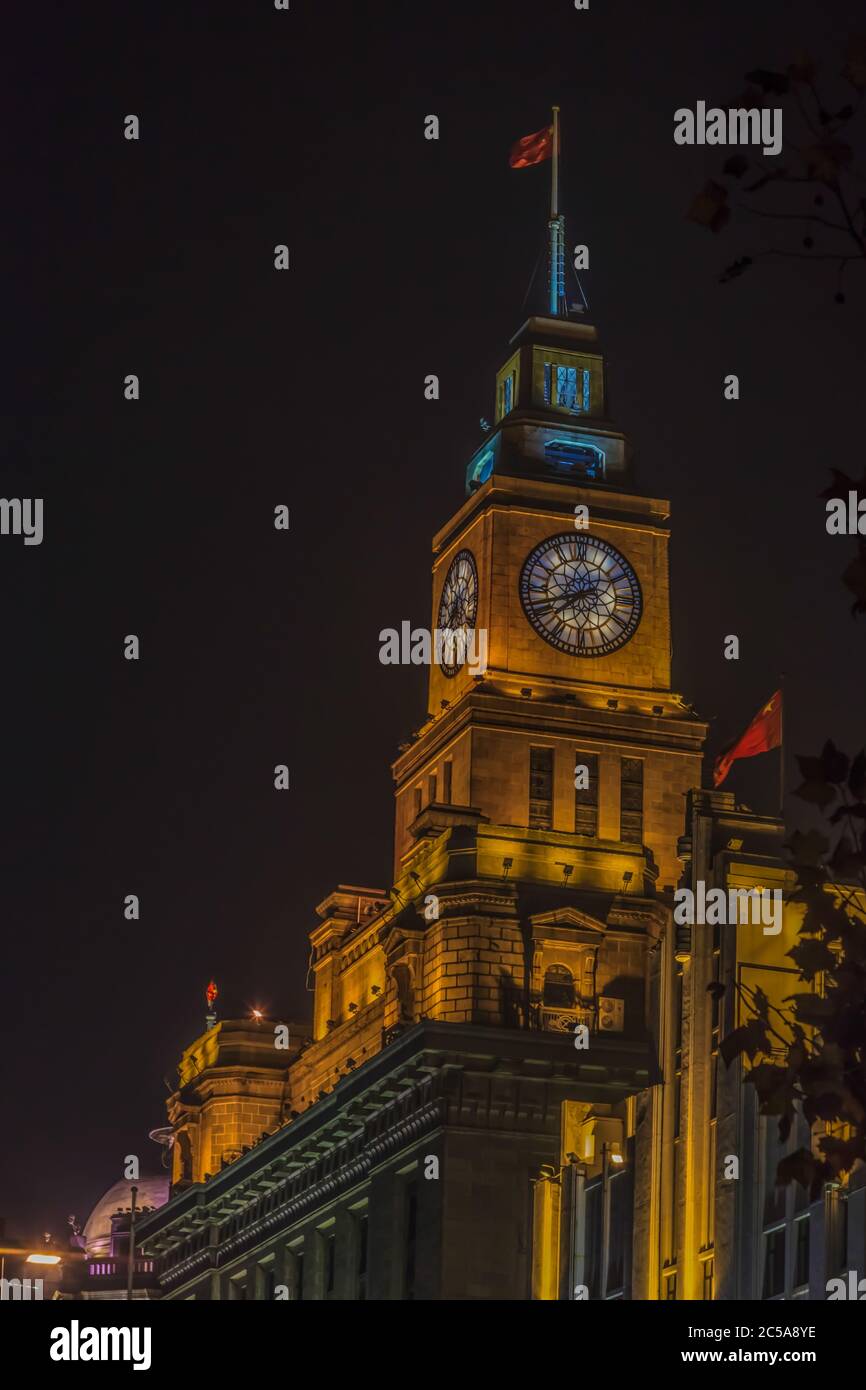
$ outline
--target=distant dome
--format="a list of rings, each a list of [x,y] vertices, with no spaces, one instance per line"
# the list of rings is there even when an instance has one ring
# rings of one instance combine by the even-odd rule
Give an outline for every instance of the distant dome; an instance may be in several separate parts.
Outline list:
[[[91,1257],[110,1253],[111,1231],[111,1218],[119,1210],[127,1210],[131,1205],[131,1187],[137,1186],[136,1207],[137,1211],[144,1207],[157,1208],[167,1201],[169,1194],[169,1177],[167,1173],[158,1177],[143,1177],[137,1181],[122,1179],[110,1187],[95,1205],[84,1227],[84,1240],[86,1252]]]

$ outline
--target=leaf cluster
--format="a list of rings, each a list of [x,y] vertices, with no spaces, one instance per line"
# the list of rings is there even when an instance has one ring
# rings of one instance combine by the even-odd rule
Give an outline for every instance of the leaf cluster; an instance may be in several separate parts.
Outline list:
[[[796,876],[796,888],[789,900],[804,905],[798,943],[787,952],[804,987],[787,996],[781,1009],[773,1005],[761,989],[738,986],[747,1020],[721,1040],[720,1053],[728,1066],[738,1057],[746,1057],[750,1065],[745,1079],[757,1092],[761,1114],[778,1118],[780,1140],[787,1141],[799,1112],[811,1127],[821,1123],[824,1130],[817,1143],[818,1153],[801,1148],[781,1161],[776,1177],[780,1185],[797,1180],[815,1197],[825,1181],[835,1181],[866,1160],[866,872],[866,751],[850,757],[828,740],[818,755],[797,758],[802,779],[794,794],[821,814],[826,830],[795,831],[786,842]]]

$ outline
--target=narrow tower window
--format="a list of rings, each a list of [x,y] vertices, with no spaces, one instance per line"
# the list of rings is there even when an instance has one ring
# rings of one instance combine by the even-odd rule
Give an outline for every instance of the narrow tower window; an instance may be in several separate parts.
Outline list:
[[[450,804],[452,800],[452,781],[453,765],[452,760],[449,759],[444,761],[443,768],[443,800],[445,804]]]
[[[544,363],[543,374],[543,391],[545,404],[573,411],[587,408],[583,401],[588,399],[585,371],[581,376],[582,393],[578,390],[578,367],[556,364]]]
[[[530,752],[529,828],[550,829],[552,825],[553,751],[549,748],[531,747]]]
[[[598,755],[578,752],[575,755],[575,768],[586,767],[588,774],[588,783],[586,787],[575,787],[575,834],[596,837],[598,832]]]
[[[621,826],[620,837],[623,842],[639,844],[643,844],[643,761],[632,758],[623,758],[621,770]]]

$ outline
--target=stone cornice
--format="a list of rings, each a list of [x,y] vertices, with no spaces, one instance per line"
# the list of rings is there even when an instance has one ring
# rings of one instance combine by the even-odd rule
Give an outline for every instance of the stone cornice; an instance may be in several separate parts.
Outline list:
[[[272,1233],[288,1228],[309,1210],[366,1177],[379,1162],[446,1123],[498,1126],[515,1123],[502,1112],[500,1094],[489,1096],[485,1107],[479,1109],[477,1087],[473,1085],[471,1106],[465,1113],[461,1099],[463,1071],[507,1079],[523,1112],[527,1100],[537,1123],[559,1100],[563,1088],[579,1087],[588,1098],[614,1101],[654,1083],[652,1056],[647,1041],[608,1037],[586,1056],[576,1053],[567,1038],[534,1030],[513,1030],[424,1020],[408,1029],[290,1125],[286,1125],[205,1183],[192,1185],[140,1223],[141,1247],[165,1261],[161,1281],[168,1291],[256,1245]],[[210,1231],[247,1213],[243,1225],[211,1245]],[[555,1087],[555,1094],[544,1100],[537,1085]]]

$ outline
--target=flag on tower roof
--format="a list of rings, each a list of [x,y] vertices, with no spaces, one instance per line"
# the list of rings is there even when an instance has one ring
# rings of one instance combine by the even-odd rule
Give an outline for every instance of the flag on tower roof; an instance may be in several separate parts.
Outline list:
[[[766,752],[782,745],[782,690],[777,690],[753,719],[743,734],[738,739],[716,758],[713,776],[714,787],[720,786],[727,776],[734,761]]]
[[[509,154],[509,167],[517,169],[529,167],[543,162],[553,156],[553,128],[551,124],[532,134],[523,137],[514,144]]]

